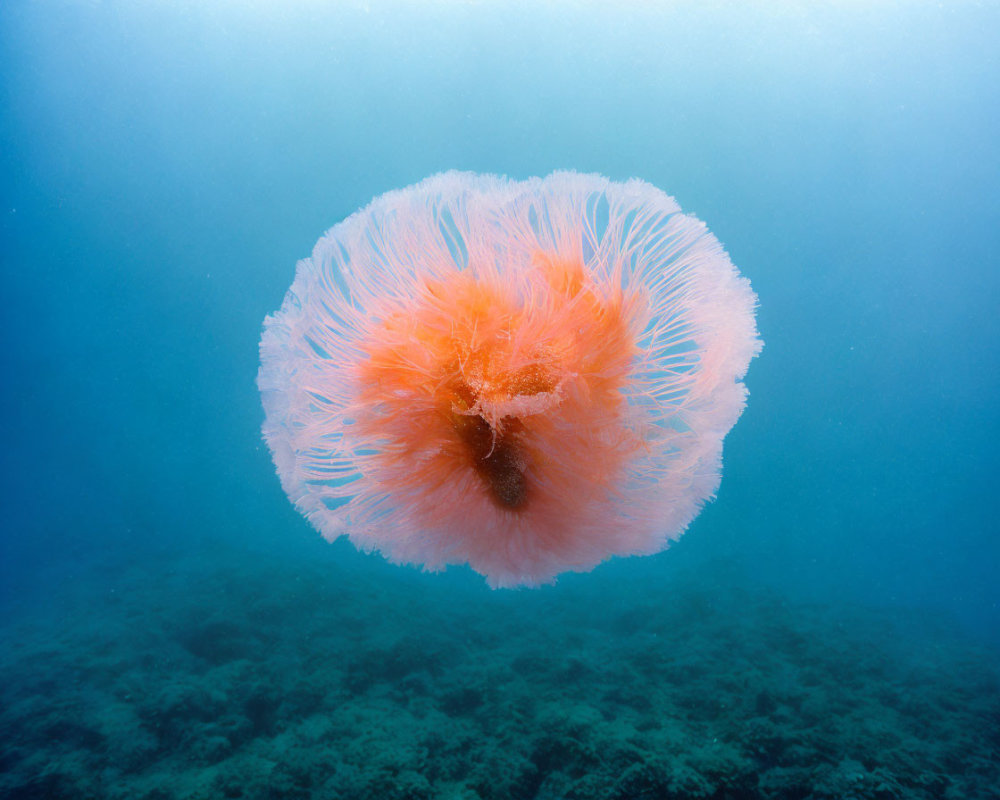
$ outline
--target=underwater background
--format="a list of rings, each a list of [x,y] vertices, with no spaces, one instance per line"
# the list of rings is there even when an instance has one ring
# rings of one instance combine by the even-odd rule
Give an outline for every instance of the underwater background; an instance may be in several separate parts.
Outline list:
[[[540,798],[998,798],[1000,781],[1000,424],[1000,3],[356,3],[8,2],[0,4],[0,269],[2,273],[0,607],[0,798]],[[749,407],[726,440],[721,490],[676,545],[655,557],[618,559],[536,590],[493,591],[466,567],[431,575],[324,541],[286,500],[259,432],[263,414],[255,384],[262,319],[279,306],[301,259],[325,230],[380,194],[449,168],[524,177],[565,169],[650,181],[708,224],[758,294],[763,353],[749,366]]]

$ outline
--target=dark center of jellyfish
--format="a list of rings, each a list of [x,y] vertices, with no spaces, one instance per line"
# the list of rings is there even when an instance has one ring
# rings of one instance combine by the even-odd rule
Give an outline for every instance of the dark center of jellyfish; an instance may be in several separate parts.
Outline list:
[[[495,501],[502,507],[513,510],[522,509],[527,499],[527,483],[519,462],[517,446],[509,434],[497,434],[487,421],[481,415],[457,415],[461,418],[456,424],[460,437],[471,452],[474,468],[487,484]]]
[[[496,431],[483,416],[470,414],[453,414],[453,421],[459,437],[469,450],[475,470],[488,486],[493,500],[501,507],[510,510],[522,510],[528,499],[528,486],[516,436],[523,428],[519,420],[513,417],[505,417],[503,432]],[[508,390],[513,394],[535,394],[553,389],[551,381],[538,370],[533,368],[510,377]],[[476,393],[463,383],[454,390],[465,408],[471,408],[476,403]]]

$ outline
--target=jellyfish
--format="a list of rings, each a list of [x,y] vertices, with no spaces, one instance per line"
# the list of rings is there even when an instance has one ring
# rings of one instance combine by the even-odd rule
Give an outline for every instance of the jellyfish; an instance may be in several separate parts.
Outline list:
[[[563,571],[588,571],[613,556],[657,554],[680,536],[721,484],[722,441],[745,407],[747,392],[741,380],[761,345],[755,326],[756,296],[704,222],[682,213],[674,199],[642,180],[615,182],[599,176],[565,171],[523,181],[452,171],[383,195],[329,230],[298,268],[280,310],[264,319],[258,380],[265,413],[263,431],[284,490],[295,506],[329,541],[346,535],[357,548],[435,572],[451,564],[467,564],[495,588],[550,584]]]

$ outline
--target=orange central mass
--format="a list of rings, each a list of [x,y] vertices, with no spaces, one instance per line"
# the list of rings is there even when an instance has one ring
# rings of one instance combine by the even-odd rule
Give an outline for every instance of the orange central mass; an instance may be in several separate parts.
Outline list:
[[[532,506],[532,478],[560,453],[572,454],[572,445],[559,441],[561,427],[552,417],[575,413],[581,425],[599,424],[601,418],[617,415],[623,399],[617,388],[633,353],[626,340],[621,301],[602,300],[585,282],[582,265],[537,255],[532,281],[517,287],[477,281],[462,271],[426,286],[417,304],[385,313],[369,346],[369,356],[359,375],[360,404],[371,411],[359,420],[360,431],[381,441],[380,457],[398,481],[420,468],[422,475],[412,480],[451,480],[458,469],[472,469],[497,508],[519,513]],[[585,390],[574,392],[573,408],[565,408],[565,384],[582,380]],[[580,409],[580,396],[586,398],[587,409]]]

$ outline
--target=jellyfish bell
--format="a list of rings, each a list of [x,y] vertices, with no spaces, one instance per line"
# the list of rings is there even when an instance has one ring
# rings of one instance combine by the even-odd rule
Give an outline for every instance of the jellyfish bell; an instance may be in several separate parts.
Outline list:
[[[720,483],[722,441],[746,405],[742,376],[761,347],[754,321],[756,296],[704,223],[682,213],[673,199],[643,181],[613,182],[598,176],[564,172],[522,181],[452,171],[382,196],[330,230],[298,268],[280,311],[265,319],[258,379],[266,415],[263,430],[284,489],[297,508],[330,540],[346,534],[358,548],[431,570],[466,562],[494,587],[539,585],[566,571],[586,571],[612,556],[656,553],[679,537]]]

